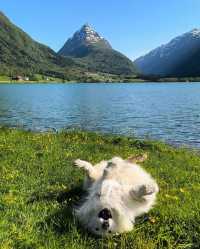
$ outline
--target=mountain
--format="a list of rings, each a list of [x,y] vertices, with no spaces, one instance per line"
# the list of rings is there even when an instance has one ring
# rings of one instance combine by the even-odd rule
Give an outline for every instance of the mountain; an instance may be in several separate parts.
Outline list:
[[[109,43],[86,25],[84,27],[81,32],[77,32],[75,37],[77,42],[76,44],[72,38],[71,45],[67,47],[67,53],[64,57],[61,52],[59,54],[55,52],[49,47],[37,42],[26,33],[15,25],[0,11],[0,75],[14,76],[19,75],[25,75],[35,79],[37,76],[41,78],[42,75],[49,76],[56,78],[61,78],[65,80],[84,82],[96,82],[101,81],[105,82],[110,81],[129,80],[129,75],[132,76],[135,69],[132,62],[118,52],[112,49]],[[121,74],[127,74],[126,77]],[[68,49],[73,48],[72,51]]]
[[[153,50],[148,54],[137,59],[134,62],[141,73],[147,75],[155,75],[167,77],[193,77],[200,76],[200,29],[195,29],[175,38],[165,45],[163,45]]]
[[[72,38],[68,39],[64,46],[63,47],[59,52],[60,55],[78,57],[76,58],[83,57],[88,53],[88,48],[91,46],[95,46],[107,49],[112,49],[112,48],[108,41],[107,41],[102,37],[87,24],[85,24],[81,29],[74,34]]]
[[[28,75],[36,73],[39,73],[48,75],[52,75],[60,77],[64,77],[65,74],[73,69],[75,70],[79,70],[78,64],[71,58],[65,58],[59,55],[50,48],[35,41],[27,34],[19,28],[12,23],[1,11],[0,14],[0,75],[20,74],[24,74]]]
[[[78,58],[81,62],[85,64],[88,70],[120,75],[129,75],[136,74],[136,70],[134,65],[132,61],[125,56],[119,52],[113,49],[107,40],[102,37],[93,29],[86,23],[81,29],[74,34],[72,38],[68,39],[65,44],[58,53],[59,55],[66,56],[70,56],[74,58]]]

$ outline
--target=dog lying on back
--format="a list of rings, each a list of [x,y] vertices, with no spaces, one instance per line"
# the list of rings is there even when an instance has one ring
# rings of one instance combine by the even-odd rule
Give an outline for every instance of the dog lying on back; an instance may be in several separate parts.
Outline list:
[[[145,155],[142,157],[125,160],[119,157],[115,157],[108,161],[102,161],[98,164],[94,166],[90,163],[79,159],[75,161],[75,166],[82,169],[86,172],[86,176],[84,184],[84,188],[89,192],[86,200],[80,207],[75,210],[75,214],[84,227],[94,234],[101,236],[106,236],[130,231],[133,229],[136,217],[148,212],[154,204],[156,199],[156,195],[159,190],[157,183],[149,174],[136,163],[144,161],[146,157]]]

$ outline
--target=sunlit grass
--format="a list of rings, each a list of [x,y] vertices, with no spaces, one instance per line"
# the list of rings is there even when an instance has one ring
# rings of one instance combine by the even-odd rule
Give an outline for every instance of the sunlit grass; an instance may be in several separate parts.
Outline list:
[[[134,248],[138,249],[171,248],[200,248],[200,199],[199,195],[200,189],[200,158],[197,153],[184,149],[177,149],[158,142],[139,141],[135,139],[117,136],[111,136],[79,131],[67,131],[56,134],[48,133],[34,133],[3,128],[0,131],[0,248],[5,249],[17,248],[24,249],[37,249],[42,248],[55,249],[60,248],[64,249],[109,248]],[[147,151],[149,158],[143,165],[158,181],[160,188],[157,204],[149,214],[138,219],[134,230],[130,233],[108,239],[95,238],[78,226],[72,215],[72,207],[80,198],[82,193],[81,186],[84,174],[73,168],[73,160],[77,158],[85,159],[94,163],[118,155],[124,158],[142,153]]]

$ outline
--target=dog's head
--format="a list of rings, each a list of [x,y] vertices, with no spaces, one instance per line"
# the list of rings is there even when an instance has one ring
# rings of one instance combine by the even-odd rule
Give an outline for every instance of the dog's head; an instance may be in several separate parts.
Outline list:
[[[88,198],[84,204],[78,209],[77,214],[79,219],[88,230],[93,233],[99,236],[108,236],[114,234],[119,233],[123,230],[131,230],[126,228],[128,226],[132,228],[132,224],[129,220],[127,215],[124,209],[121,204],[121,193],[119,187],[115,182],[109,180],[107,181],[101,182],[101,188],[92,189]]]
[[[116,227],[115,219],[114,215],[115,216],[112,210],[108,208],[104,208],[99,211],[95,211],[91,217],[88,228],[90,229],[92,233],[102,236],[110,235],[114,233],[115,233]]]
[[[85,216],[79,217],[82,221],[82,222],[85,226],[90,232],[99,236],[108,236],[114,234],[116,234],[118,229],[117,230],[118,225],[117,223],[118,217],[117,219],[116,211],[113,210],[108,208],[103,208],[103,207],[100,209],[90,209],[86,214],[85,212]],[[82,215],[84,215],[83,212]]]

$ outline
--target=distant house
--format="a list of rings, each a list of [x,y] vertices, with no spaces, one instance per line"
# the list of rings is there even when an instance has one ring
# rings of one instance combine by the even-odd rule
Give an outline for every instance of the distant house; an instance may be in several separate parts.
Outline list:
[[[25,77],[18,75],[17,76],[13,76],[12,79],[12,80],[17,81],[29,81],[29,77],[25,76]]]

